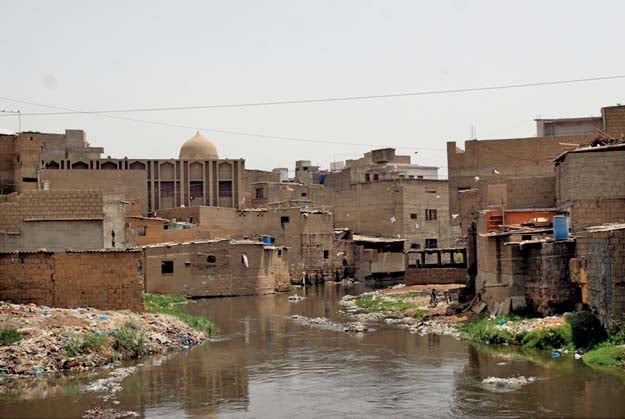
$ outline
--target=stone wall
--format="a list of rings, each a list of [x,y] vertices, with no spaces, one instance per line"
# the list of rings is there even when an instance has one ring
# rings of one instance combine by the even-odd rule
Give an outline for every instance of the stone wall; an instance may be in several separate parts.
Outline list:
[[[144,287],[142,267],[142,254],[139,250],[126,251],[64,252],[57,253],[47,252],[28,252],[0,253],[0,299],[22,304],[32,303],[54,307],[74,308],[79,307],[90,307],[115,310],[127,309],[138,312],[143,311],[143,291]]]
[[[625,313],[625,229],[621,227],[618,229],[581,233],[577,238],[576,259],[584,261],[582,265],[587,279],[587,303],[590,309],[597,314],[604,325],[609,328],[617,321],[622,320]]]
[[[525,294],[528,305],[544,315],[548,315],[573,310],[576,300],[576,289],[571,282],[569,266],[569,260],[575,256],[575,242],[552,242],[528,248],[524,254],[527,267],[527,280],[525,284]]]
[[[407,268],[404,278],[405,285],[416,285],[439,284],[466,284],[467,270],[463,268]]]

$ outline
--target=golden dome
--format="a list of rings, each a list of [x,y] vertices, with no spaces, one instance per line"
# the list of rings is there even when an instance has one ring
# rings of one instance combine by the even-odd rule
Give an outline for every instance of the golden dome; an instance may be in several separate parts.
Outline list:
[[[203,136],[198,131],[194,136],[183,144],[180,150],[179,159],[182,160],[213,160],[218,159],[218,155],[216,147],[214,143]]]

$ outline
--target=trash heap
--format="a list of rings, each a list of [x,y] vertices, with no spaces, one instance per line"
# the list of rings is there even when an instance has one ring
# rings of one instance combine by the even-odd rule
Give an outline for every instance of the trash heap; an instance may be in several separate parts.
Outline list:
[[[8,345],[0,345],[0,374],[30,376],[40,376],[46,373],[64,370],[83,371],[124,359],[137,358],[156,353],[162,353],[174,350],[188,349],[203,342],[207,338],[203,333],[192,329],[174,316],[161,314],[135,313],[128,311],[109,311],[86,308],[67,309],[53,308],[31,304],[22,305],[0,302],[0,329],[5,330],[15,330],[21,334],[21,340]],[[128,341],[136,346],[132,350],[128,348]]]

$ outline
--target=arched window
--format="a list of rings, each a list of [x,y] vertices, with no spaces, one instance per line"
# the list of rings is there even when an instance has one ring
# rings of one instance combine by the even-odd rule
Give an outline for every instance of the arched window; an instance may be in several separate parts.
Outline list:
[[[216,257],[213,255],[209,255],[207,258],[207,263],[216,263]]]

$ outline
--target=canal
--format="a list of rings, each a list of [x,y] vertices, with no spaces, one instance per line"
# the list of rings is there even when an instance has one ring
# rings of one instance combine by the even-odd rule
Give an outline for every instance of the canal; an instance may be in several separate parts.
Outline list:
[[[303,325],[290,318],[295,314],[311,317],[325,316],[336,322],[347,323],[338,300],[346,293],[361,293],[364,289],[345,290],[334,284],[306,289],[306,299],[296,303],[288,302],[286,294],[264,296],[198,300],[189,304],[188,311],[205,315],[220,325],[222,337],[186,352],[153,357],[134,364],[136,370],[122,382],[122,390],[112,395],[84,391],[85,385],[94,380],[93,374],[52,380],[41,379],[25,383],[18,395],[0,397],[0,417],[79,417],[88,409],[98,406],[136,412],[141,416],[153,418],[178,417],[212,417],[235,418],[277,417],[300,418],[376,417],[625,417],[625,381],[621,376],[599,372],[570,357],[553,359],[542,353],[521,353],[511,348],[480,347],[445,336],[420,336],[380,322],[367,334],[357,335],[317,326]],[[520,376],[530,379],[529,384],[517,386],[494,386],[482,383],[487,377],[508,378]]]

